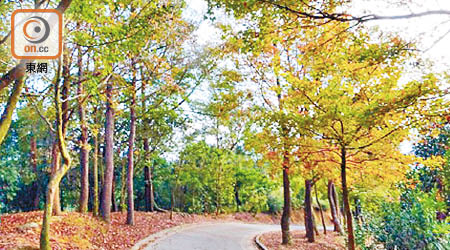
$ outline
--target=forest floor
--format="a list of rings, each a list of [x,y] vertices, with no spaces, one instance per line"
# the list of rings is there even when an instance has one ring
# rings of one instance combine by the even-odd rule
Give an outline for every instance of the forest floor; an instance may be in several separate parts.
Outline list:
[[[279,217],[274,215],[262,214],[239,213],[215,216],[213,215],[194,215],[182,213],[174,213],[173,221],[169,219],[169,213],[157,213],[141,212],[135,211],[135,225],[131,226],[125,224],[126,220],[126,213],[117,212],[112,214],[111,224],[107,224],[89,214],[82,214],[75,212],[64,212],[59,216],[53,216],[51,223],[51,239],[52,249],[128,249],[140,240],[152,234],[168,228],[184,224],[206,222],[235,221],[241,221],[249,223],[264,223],[271,224],[279,223]],[[25,250],[38,249],[41,226],[43,213],[40,211],[1,215],[0,234],[0,250],[13,249],[20,249]]]
[[[265,233],[260,236],[260,241],[270,250],[286,250],[290,249],[303,250],[344,250],[345,248],[344,238],[337,233],[333,232],[328,232],[325,236],[321,230],[320,235],[316,235],[314,243],[309,243],[306,238],[305,231],[294,231],[291,233],[292,239],[292,244],[288,246],[281,245],[281,232],[273,232]]]

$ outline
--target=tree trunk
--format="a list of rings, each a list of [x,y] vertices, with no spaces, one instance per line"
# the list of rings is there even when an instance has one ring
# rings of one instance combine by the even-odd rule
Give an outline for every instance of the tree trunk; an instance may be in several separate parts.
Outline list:
[[[61,96],[59,90],[58,84],[55,84],[55,97],[57,132],[57,140],[58,144],[57,147],[60,151],[63,159],[63,166],[51,174],[49,182],[47,187],[46,202],[44,210],[44,214],[40,238],[40,250],[51,250],[49,235],[50,227],[50,220],[52,215],[53,203],[57,195],[56,191],[58,188],[62,178],[67,172],[70,168],[71,164],[71,158],[66,146],[65,137],[63,126],[64,125],[63,114],[62,106],[60,102]],[[60,74],[60,66],[58,69],[57,76],[61,75]],[[55,149],[54,152],[58,152]]]
[[[99,179],[98,172],[98,149],[99,151],[98,142],[98,134],[94,134],[93,140],[94,145],[93,160],[93,177],[94,181],[93,186],[93,216],[97,217],[99,214],[99,184],[98,177]]]
[[[40,196],[40,192],[39,175],[37,167],[37,148],[36,139],[34,135],[31,135],[30,142],[30,162],[32,169],[36,176],[36,180],[35,180],[32,185],[33,201],[33,205],[32,203],[33,210],[38,210],[39,208]]]
[[[353,228],[352,218],[349,201],[347,184],[346,177],[346,151],[345,147],[341,147],[341,173],[342,185],[343,199],[345,216],[347,225],[348,241],[348,249],[351,250],[355,250],[355,244]]]
[[[6,107],[3,111],[3,113],[0,119],[0,145],[1,145],[6,137],[10,127],[12,121],[12,117],[16,106],[20,98],[21,92],[23,88],[24,82],[23,75],[25,71],[25,64],[22,65],[22,61],[24,61],[25,60],[21,60],[21,64],[19,64],[16,68],[20,66],[20,69],[23,69],[23,73],[21,70],[21,76],[17,76],[17,80],[14,81],[14,86],[11,94],[7,102]],[[3,79],[1,79],[2,81],[3,83]]]
[[[314,236],[314,224],[312,210],[311,197],[311,193],[312,181],[310,180],[305,180],[305,203],[304,201],[305,206],[304,210],[305,214],[305,224],[306,236],[308,240],[308,242],[313,242],[315,241]]]
[[[127,224],[129,225],[134,225],[134,187],[133,183],[134,173],[134,148],[136,128],[136,117],[135,113],[136,97],[136,78],[134,77],[132,84],[132,101],[130,109],[130,129],[128,155],[128,161],[127,184],[128,197]]]
[[[83,74],[82,69],[82,59],[81,50],[82,49],[78,48],[78,78],[79,76],[77,93],[78,97],[78,111],[80,122],[81,137],[80,138],[80,157],[81,179],[81,191],[79,203],[79,212],[84,213],[88,212],[89,190],[89,154],[88,131],[88,126],[87,128],[85,109],[83,102],[84,98],[84,91],[83,84],[81,79]]]
[[[236,212],[240,212],[240,207],[242,204],[242,203],[239,197],[239,191],[240,187],[239,183],[236,182],[234,186],[234,193],[236,205]]]
[[[174,187],[172,187],[171,192],[171,200],[170,215],[170,220],[173,220],[173,214],[175,199],[175,194],[174,194],[175,192]]]
[[[325,222],[324,216],[323,213],[322,207],[320,203],[318,198],[317,185],[314,185],[314,186],[316,201],[319,207],[319,210],[321,217],[322,224],[323,226],[324,233],[326,236],[327,232]]]
[[[51,176],[53,176],[60,168],[60,151],[58,145],[58,140],[56,137],[52,145],[52,163]],[[60,193],[59,188],[59,183],[58,181],[58,186],[54,187],[51,193],[52,195],[53,193],[54,197],[51,201],[52,201],[52,210],[53,214],[51,215],[60,215],[61,213]]]
[[[116,199],[115,195],[116,185],[117,181],[116,183],[116,178],[117,177],[113,176],[112,187],[111,197],[112,209],[111,207],[112,212],[118,212],[119,210],[119,209]]]
[[[312,215],[313,227],[314,231],[317,236],[319,235],[319,233],[317,225],[315,216],[314,211],[313,213],[312,211]],[[312,198],[312,194],[311,192],[311,196]],[[313,209],[311,210],[313,211]]]
[[[144,196],[145,203],[145,207],[146,211],[152,211],[150,199],[150,170],[148,166],[145,166],[144,169],[145,190],[145,198]]]
[[[336,213],[336,217],[342,230],[341,217],[341,209],[338,196],[336,191],[336,187],[335,187],[334,183],[332,183],[331,192],[332,197],[335,205]]]
[[[155,211],[154,189],[153,186],[153,173],[152,166],[146,166],[146,168],[144,172],[145,182],[146,205],[146,210],[151,212]],[[148,158],[150,153],[150,149],[149,145],[148,138],[144,138],[144,148],[146,160],[148,163]]]
[[[329,179],[328,186],[328,198],[330,206],[331,216],[332,214],[332,220],[334,227],[334,232],[338,232],[343,235],[343,231],[341,226],[340,221],[337,214],[337,210],[340,209],[336,206],[334,197],[333,193],[334,189],[334,185],[332,181],[330,180]]]
[[[288,152],[286,151],[284,152],[283,163],[283,182],[284,202],[283,211],[281,219],[282,240],[282,244],[284,245],[289,244],[291,239],[289,230],[290,218],[291,203],[290,198],[290,192],[289,169],[289,163]]]
[[[120,190],[120,194],[119,211],[121,212],[125,212],[126,210],[126,204],[125,206],[126,200],[126,179],[127,177],[125,176],[126,172],[126,165],[124,164],[123,163],[120,178],[120,185],[121,183]]]
[[[53,207],[56,195],[56,191],[62,178],[67,172],[70,167],[70,160],[66,163],[64,163],[63,167],[58,170],[55,174],[51,176],[47,187],[46,200],[44,211],[44,215],[41,233],[40,240],[40,250],[51,250],[50,241],[50,237],[49,233],[50,229],[50,221],[52,214]]]
[[[111,204],[113,192],[114,166],[113,145],[114,147],[114,113],[115,113],[112,100],[113,96],[113,87],[111,82],[108,82],[106,91],[107,97],[106,121],[105,132],[105,179],[103,184],[102,193],[102,200],[101,207],[102,217],[105,222],[110,223]]]
[[[215,215],[218,216],[219,212],[220,214],[221,204],[221,179],[222,163],[220,157],[219,158],[219,167],[217,175],[216,188],[216,210]]]

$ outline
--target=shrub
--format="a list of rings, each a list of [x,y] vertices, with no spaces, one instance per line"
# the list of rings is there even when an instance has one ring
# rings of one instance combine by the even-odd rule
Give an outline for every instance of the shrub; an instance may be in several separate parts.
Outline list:
[[[423,192],[419,189],[405,189],[399,201],[391,202],[385,202],[381,205],[381,209],[379,214],[366,215],[367,220],[367,224],[363,225],[357,225],[356,230],[356,235],[357,243],[364,249],[374,249],[378,246],[382,245],[386,249],[410,250],[423,249],[447,249],[450,243],[449,239],[450,225],[444,221],[439,221],[436,215],[437,211],[441,211],[445,210],[445,203],[436,199],[436,189],[428,193]]]

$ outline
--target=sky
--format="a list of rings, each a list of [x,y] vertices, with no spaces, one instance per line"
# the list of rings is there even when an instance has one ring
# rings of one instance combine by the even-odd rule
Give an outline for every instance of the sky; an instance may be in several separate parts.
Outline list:
[[[432,63],[433,69],[437,72],[447,71],[450,67],[450,16],[440,15],[432,15],[424,17],[410,19],[394,20],[372,21],[365,24],[370,27],[378,27],[379,30],[385,32],[393,32],[399,35],[405,40],[415,42],[421,54],[421,58]],[[368,14],[374,14],[387,16],[417,13],[432,10],[450,10],[450,0],[354,0],[346,11],[347,13],[357,16]],[[207,10],[207,3],[203,0],[187,0],[187,8],[184,14],[185,18],[199,25],[195,34],[198,44],[204,45],[220,43],[220,30],[214,27],[212,22],[203,18]],[[400,145],[401,152],[406,154],[412,151],[412,139],[404,142]],[[223,21],[227,19],[224,15],[219,15],[218,19]],[[407,2],[407,4],[396,4],[399,2]]]

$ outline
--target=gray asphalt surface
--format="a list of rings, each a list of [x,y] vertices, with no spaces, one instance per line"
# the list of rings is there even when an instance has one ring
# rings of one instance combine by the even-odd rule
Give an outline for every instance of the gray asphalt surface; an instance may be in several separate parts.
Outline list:
[[[213,224],[201,225],[179,231],[162,238],[149,245],[144,249],[149,250],[238,250],[257,249],[253,242],[253,237],[258,234],[264,232],[281,230],[279,225],[254,224],[232,223],[223,223],[219,224]],[[291,226],[291,230],[300,230],[305,228],[302,226]]]

